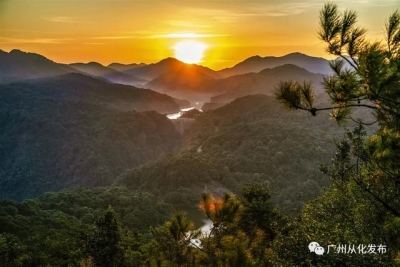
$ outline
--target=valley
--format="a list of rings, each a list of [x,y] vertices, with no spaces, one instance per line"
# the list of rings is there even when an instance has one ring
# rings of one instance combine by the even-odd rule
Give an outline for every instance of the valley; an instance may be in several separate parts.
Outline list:
[[[400,0],[322,1],[233,1],[163,0],[141,1],[114,0],[44,1],[10,0],[0,2],[0,267],[400,267]]]
[[[136,190],[142,190],[156,194],[162,201],[189,206],[194,205],[205,186],[215,194],[228,190],[234,192],[244,183],[263,182],[272,185],[277,192],[275,200],[289,212],[297,213],[302,205],[329,183],[315,172],[317,164],[326,163],[331,150],[324,150],[328,156],[320,161],[299,161],[295,155],[305,155],[304,147],[295,152],[288,149],[297,137],[285,133],[313,127],[314,136],[298,136],[302,139],[333,143],[333,136],[342,133],[335,125],[319,124],[326,120],[322,117],[308,120],[306,115],[300,118],[305,121],[302,126],[295,124],[300,119],[285,112],[271,97],[274,88],[282,79],[312,80],[317,86],[322,80],[322,75],[313,73],[294,65],[285,65],[291,57],[312,70],[313,63],[317,69],[325,61],[300,54],[286,56],[271,65],[269,58],[256,61],[252,58],[232,68],[237,70],[233,77],[226,77],[227,70],[216,71],[197,65],[189,65],[171,58],[153,64],[111,65],[107,67],[97,63],[62,65],[36,54],[14,50],[9,53],[2,52],[1,69],[9,69],[3,74],[0,86],[2,122],[2,142],[1,197],[19,200],[35,197],[47,191],[79,186],[108,186],[114,184],[122,184]],[[179,118],[179,110],[188,111],[194,108],[201,109],[201,100],[221,105],[231,103],[214,111],[209,110],[192,118]],[[148,80],[143,89],[120,83],[134,84],[141,79]],[[304,199],[289,193],[297,188],[304,188]],[[274,66],[280,64],[284,65],[258,72],[252,72],[261,66]],[[24,62],[13,74],[7,66],[17,66]],[[283,162],[292,166],[295,161],[299,169],[284,167]],[[136,79],[133,83],[117,79],[129,77]],[[330,140],[324,139],[321,130],[329,132]],[[14,81],[12,77],[31,77],[27,80]],[[24,76],[22,71],[33,73],[33,76]],[[312,146],[310,152],[324,145]],[[49,66],[59,72],[48,72]],[[254,94],[238,100],[233,99]],[[155,175],[157,168],[162,172]],[[171,115],[164,117],[158,113]]]

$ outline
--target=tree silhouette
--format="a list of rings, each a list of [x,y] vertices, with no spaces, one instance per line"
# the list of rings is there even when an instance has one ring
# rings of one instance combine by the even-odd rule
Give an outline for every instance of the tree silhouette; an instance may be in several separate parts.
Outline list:
[[[327,44],[326,51],[330,54],[339,57],[330,64],[334,74],[324,78],[323,85],[334,105],[330,107],[314,107],[314,94],[311,83],[301,84],[289,81],[281,82],[278,86],[275,93],[277,99],[291,109],[307,110],[313,115],[322,110],[332,110],[331,116],[339,121],[349,118],[350,108],[355,107],[361,107],[373,110],[377,119],[381,125],[386,125],[400,129],[400,91],[399,87],[400,77],[400,14],[397,10],[391,15],[386,23],[386,45],[382,45],[381,42],[368,42],[365,38],[366,30],[357,26],[357,12],[347,10],[339,14],[337,4],[329,3],[324,6],[320,13],[320,27],[318,32],[319,38]]]
[[[93,258],[94,264],[96,266],[112,267],[123,266],[124,259],[123,251],[121,247],[121,227],[119,222],[116,217],[114,209],[110,205],[106,212],[98,218],[95,222],[95,229],[94,234],[91,238],[89,242],[89,250],[90,254]]]
[[[291,233],[287,241],[279,241],[282,245],[277,247],[278,255],[286,255],[301,241],[310,242],[316,238],[325,243],[337,242],[356,243],[380,242],[392,247],[386,255],[370,256],[361,258],[335,255],[335,257],[328,256],[318,261],[308,254],[294,253],[289,262],[297,266],[308,266],[312,264],[335,266],[397,266],[400,261],[400,237],[398,229],[400,218],[400,14],[397,10],[390,16],[385,25],[386,30],[385,43],[367,41],[365,37],[366,31],[356,25],[357,17],[356,12],[347,10],[340,13],[336,4],[329,3],[324,6],[320,13],[320,27],[318,35],[327,45],[327,52],[338,57],[331,65],[333,75],[325,77],[323,83],[326,92],[334,105],[327,107],[316,107],[314,101],[315,94],[310,83],[281,82],[275,92],[276,98],[290,109],[306,110],[315,116],[320,110],[331,110],[331,116],[340,123],[351,117],[351,108],[359,108],[372,110],[378,125],[377,131],[368,138],[362,124],[368,124],[361,120],[357,121],[358,125],[351,131],[347,131],[342,141],[336,142],[336,152],[329,166],[325,166],[320,169],[331,178],[332,184],[321,196],[307,204],[302,211],[302,220],[298,227]]]
[[[378,42],[368,42],[365,38],[366,31],[362,28],[356,26],[357,16],[355,12],[347,10],[339,14],[337,4],[329,3],[324,6],[320,13],[320,27],[318,35],[327,45],[327,53],[340,57],[330,64],[334,74],[324,78],[323,84],[326,92],[333,102],[333,106],[318,108],[314,106],[314,92],[310,83],[281,82],[275,93],[277,99],[291,109],[297,109],[309,111],[313,115],[322,110],[332,110],[331,116],[339,122],[350,117],[350,108],[355,107],[372,109],[380,128],[375,135],[364,142],[360,141],[361,136],[354,136],[350,149],[350,143],[347,153],[353,156],[358,164],[353,166],[358,170],[356,175],[348,175],[346,179],[352,179],[356,184],[396,217],[400,217],[400,14],[397,10],[390,16],[386,23],[386,46]],[[350,67],[344,67],[346,62]],[[360,119],[359,123],[364,124]]]

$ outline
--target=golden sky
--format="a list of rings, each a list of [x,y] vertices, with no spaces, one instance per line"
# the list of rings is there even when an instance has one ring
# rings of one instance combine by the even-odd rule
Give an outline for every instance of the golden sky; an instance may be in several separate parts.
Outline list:
[[[96,61],[106,65],[113,62],[130,63],[153,63],[165,58],[174,56],[174,47],[179,41],[194,40],[204,43],[207,47],[201,64],[216,69],[232,66],[248,57],[255,55],[266,56],[280,56],[293,52],[301,52],[309,55],[326,57],[323,43],[317,39],[318,13],[324,3],[318,0],[260,0],[256,1],[238,0],[174,0],[170,1],[150,0],[0,0],[0,49],[7,51],[17,48],[22,50],[41,54],[55,61],[64,63]],[[368,29],[368,36],[375,40],[383,38],[385,20],[395,9],[400,7],[400,0],[341,0],[336,2],[341,9],[353,9],[358,11],[360,24]]]

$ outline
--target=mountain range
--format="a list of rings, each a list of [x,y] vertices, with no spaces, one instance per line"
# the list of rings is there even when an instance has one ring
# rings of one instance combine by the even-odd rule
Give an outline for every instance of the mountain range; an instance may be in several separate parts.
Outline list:
[[[139,67],[145,66],[148,64],[142,63],[138,63],[140,64],[134,63],[128,64],[116,63],[112,63],[107,66],[108,67],[121,72],[131,69],[133,69]]]
[[[292,64],[287,64],[277,67],[264,69],[257,73],[248,73],[231,76],[227,78],[216,80],[212,82],[207,81],[207,82],[201,86],[211,91],[213,90],[221,92],[217,95],[210,98],[210,103],[227,103],[232,101],[237,98],[247,95],[256,94],[263,94],[271,96],[274,94],[275,87],[282,81],[290,80],[298,82],[309,81],[313,83],[316,93],[321,93],[322,91],[321,83],[323,80],[323,75],[309,72],[305,69]]]
[[[150,89],[192,102],[199,102],[226,103],[236,98],[247,94],[262,93],[268,94],[278,81],[292,79],[296,76],[296,80],[313,80],[318,87],[323,76],[331,73],[329,65],[330,61],[322,58],[312,57],[299,53],[294,53],[279,57],[265,57],[255,56],[248,58],[232,67],[216,71],[209,68],[194,64],[186,64],[174,58],[167,58],[153,64],[135,63],[129,64],[113,63],[107,66],[102,65],[96,62],[64,64],[57,63],[37,54],[23,52],[19,50],[13,50],[8,53],[0,50],[0,84],[26,79],[49,77],[69,73],[80,73],[114,83],[125,84]],[[296,65],[290,67],[284,65]]]
[[[90,62],[88,63],[75,63],[68,65],[79,71],[90,75],[103,78],[111,82],[115,83],[131,85],[136,86],[140,86],[147,82],[146,80],[140,79],[132,75],[126,74],[112,68],[104,66],[99,63],[95,62]]]
[[[75,73],[79,71],[65,64],[57,63],[46,58],[38,54],[33,53],[29,53],[18,50],[12,50],[8,53],[0,50],[0,84],[5,83],[13,82],[21,80],[39,78],[55,76],[64,74],[69,73]]]
[[[175,113],[191,104],[184,99],[195,101],[200,99],[220,106],[237,98],[250,94],[272,95],[274,86],[281,80],[309,80],[318,85],[324,76],[311,72],[316,69],[323,70],[322,65],[329,65],[327,60],[309,57],[302,54],[293,54],[280,58],[267,58],[253,57],[229,69],[217,71],[195,64],[186,64],[173,58],[167,58],[153,64],[121,64],[115,63],[105,66],[95,62],[86,63],[60,64],[37,54],[13,50],[9,52],[0,51],[0,125],[1,129],[0,156],[0,197],[19,199],[35,196],[45,191],[80,185],[98,186],[111,184],[115,178],[125,170],[178,151],[182,141],[182,136],[171,121],[159,113]],[[141,83],[144,90],[124,83],[134,84]],[[291,60],[298,65],[286,64]],[[240,112],[246,112],[248,105]],[[195,122],[205,117],[201,115]]]
[[[124,73],[134,75],[139,78],[145,79],[149,81],[153,80],[161,75],[172,71],[173,72],[183,69],[187,68],[188,66],[192,69],[203,73],[208,76],[215,78],[219,78],[220,76],[217,71],[212,70],[209,68],[200,65],[192,64],[187,64],[180,61],[174,58],[167,58],[155,63],[146,65],[138,66],[133,67],[123,71]]]
[[[313,57],[300,53],[292,53],[281,57],[277,57],[269,56],[265,57],[255,56],[248,58],[232,67],[221,70],[219,72],[223,77],[227,77],[239,74],[242,74],[252,72],[258,72],[264,69],[269,68],[273,68],[287,64],[291,64],[296,65],[309,71],[313,73],[327,74],[331,74],[332,72],[329,65],[329,61],[323,58]]]
[[[218,76],[213,72],[207,69],[196,65],[192,65],[182,64],[177,68],[166,72],[160,75],[148,83],[143,86],[146,88],[150,88],[157,91],[169,94],[175,97],[185,98],[191,100],[192,102],[209,99],[210,95],[214,95],[217,91],[213,91],[209,92],[202,89],[201,85],[207,81],[216,81]]]

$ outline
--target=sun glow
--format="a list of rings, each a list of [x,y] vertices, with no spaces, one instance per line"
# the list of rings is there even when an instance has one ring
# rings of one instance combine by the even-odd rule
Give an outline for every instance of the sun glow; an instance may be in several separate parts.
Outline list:
[[[209,47],[205,44],[197,41],[189,40],[187,41],[182,41],[178,43],[173,47],[175,52],[175,58],[188,64],[199,63],[201,62],[204,55],[204,51]]]

